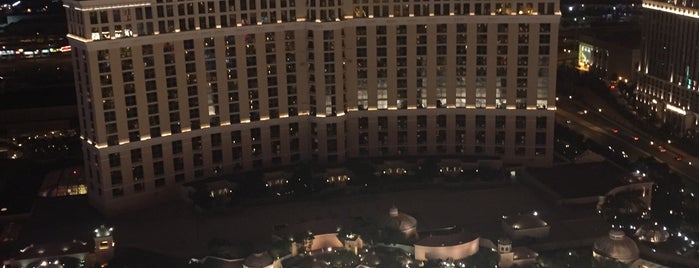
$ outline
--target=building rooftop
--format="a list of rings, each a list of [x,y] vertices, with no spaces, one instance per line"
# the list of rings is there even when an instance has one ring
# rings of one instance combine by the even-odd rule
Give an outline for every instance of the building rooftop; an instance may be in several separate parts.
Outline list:
[[[479,239],[479,236],[473,233],[468,232],[462,229],[459,229],[455,231],[450,233],[435,233],[424,237],[417,241],[414,245],[421,246],[431,247],[440,246],[451,246],[458,245],[471,242],[475,240]]]
[[[405,213],[399,212],[395,206],[389,210],[389,214],[384,222],[384,226],[396,229],[400,231],[407,231],[412,229],[416,229],[417,225],[417,221],[414,217],[410,215]]]
[[[625,263],[629,263],[634,261],[639,258],[639,249],[634,241],[627,236],[622,230],[611,229],[608,235],[597,239],[593,245],[593,252],[598,255],[607,258],[613,259]]]

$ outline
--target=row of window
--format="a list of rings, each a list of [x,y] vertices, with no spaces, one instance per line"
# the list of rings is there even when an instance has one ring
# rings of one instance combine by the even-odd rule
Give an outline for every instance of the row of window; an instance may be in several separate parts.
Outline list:
[[[297,31],[285,31],[235,36],[212,37],[149,45],[122,48],[97,51],[96,55],[101,89],[103,114],[107,131],[107,145],[138,141],[144,136],[152,138],[206,127],[217,126],[226,121],[233,124],[299,115],[298,106],[296,61]],[[455,97],[449,97],[448,71],[454,67],[458,73],[465,74],[469,64],[466,54],[465,33],[468,28],[466,24],[449,25],[439,24],[434,26],[438,37],[448,41],[448,29],[455,26],[457,31],[457,65],[448,64],[448,55],[439,53],[441,46],[437,46],[436,76],[428,74],[430,53],[415,58],[416,72],[415,80],[408,79],[408,44],[398,42],[396,59],[397,68],[393,68],[392,58],[385,51],[390,48],[388,36],[382,35],[376,37],[378,55],[370,60],[361,52],[368,50],[367,32],[387,33],[389,27],[379,26],[371,28],[361,26],[354,29],[357,34],[357,106],[359,110],[372,108],[389,109],[394,105],[399,109],[436,107],[445,109],[449,103],[455,103],[455,107],[467,107],[469,93],[475,97],[472,101],[475,108],[485,108],[489,100],[488,92],[489,84],[495,83],[495,108],[507,108],[508,97],[518,109],[528,109],[529,71],[529,55],[517,55],[517,78],[513,81],[507,77],[507,55],[497,55],[497,78],[494,82],[487,79],[487,54],[477,54],[475,83],[470,84],[463,75],[456,77]],[[336,39],[344,37],[342,29],[322,32],[306,31],[308,67],[308,114],[316,115],[316,106],[320,106],[321,114],[334,117],[345,105],[337,97],[339,76],[336,71],[340,55],[336,53]],[[535,59],[539,64],[536,82],[536,108],[545,109],[548,102],[548,56],[542,55]],[[398,25],[395,40],[407,40],[407,29],[427,33],[430,25]],[[488,24],[476,24],[475,28],[479,39],[488,40]],[[418,48],[426,48],[425,41],[428,34],[418,34]],[[498,32],[508,32],[510,24],[494,24]],[[518,32],[528,33],[531,24],[517,24]],[[136,103],[140,98],[137,88],[145,88],[145,103]],[[540,33],[550,31],[550,24],[537,24]],[[322,48],[322,58],[315,59],[316,43]],[[393,71],[398,76],[395,85],[387,79]],[[375,73],[377,83],[375,89],[367,83]],[[223,104],[229,112],[221,111],[220,100],[224,95],[228,98]],[[148,124],[138,119],[142,114],[147,114]],[[429,94],[436,96],[435,103],[428,103]],[[125,110],[116,110],[117,103],[124,103]],[[166,94],[158,95],[156,91],[164,86]],[[164,72],[164,77],[155,77],[161,67]],[[508,86],[516,90],[516,94],[507,94]],[[285,88],[287,97],[280,97],[279,91]],[[435,85],[429,83],[437,83],[433,94],[427,89]],[[227,68],[216,68],[224,61]],[[184,76],[176,70],[183,67]],[[160,112],[166,106],[169,114]],[[488,53],[484,44],[483,49],[480,53]],[[120,128],[129,131],[119,134]],[[415,104],[407,101],[415,97]],[[228,80],[222,88],[219,83]],[[143,81],[143,85],[136,85],[137,81]],[[375,69],[369,67],[375,61]],[[144,73],[136,73],[141,67]],[[397,85],[395,93],[392,88]]]
[[[178,182],[183,181],[186,161],[196,170],[201,170],[208,166],[215,166],[219,173],[222,166],[230,166],[234,165],[236,170],[242,168],[241,161],[244,153],[240,145],[231,147],[231,150],[227,150],[231,155],[233,163],[223,163],[224,151],[219,144],[208,151],[209,156],[205,157],[201,144],[201,137],[192,138],[191,160],[186,160],[182,152],[182,141],[173,142],[171,146],[173,153],[171,159],[163,159],[162,145],[151,145],[151,161],[144,162],[141,149],[134,149],[130,151],[131,164],[126,166],[130,171],[130,175],[125,175],[122,166],[120,153],[109,154],[109,184],[113,187],[121,187],[125,185],[133,185],[135,192],[143,191],[146,182],[153,182],[157,185],[162,183],[164,179],[166,166],[174,171]],[[439,152],[447,153],[452,146],[455,153],[464,153],[466,148],[471,147],[475,153],[486,153],[485,148],[492,147],[496,155],[505,155],[505,150],[504,146],[507,133],[500,131],[495,132],[493,145],[485,145],[487,132],[483,131],[476,131],[474,139],[474,145],[466,146],[465,131],[455,131],[456,139],[452,142],[446,142],[447,133],[442,129],[436,133],[438,143],[435,148]],[[407,134],[403,132],[398,132],[398,146],[388,147],[388,134],[379,131],[378,140],[381,145],[377,149],[387,156],[391,150],[400,155],[407,151],[411,147],[427,152],[428,148],[425,141],[427,131],[419,131],[415,133],[418,143],[408,145],[400,139],[407,140]],[[263,149],[261,143],[254,143],[250,145],[248,154],[258,166],[267,161],[272,161],[268,164],[282,164],[282,158],[279,154],[281,144],[277,141],[271,143],[274,156],[270,158],[261,157],[259,152]],[[515,144],[514,155],[523,155],[526,151],[526,134],[522,132],[517,132],[513,135]],[[545,132],[535,132],[536,155],[540,156],[545,154],[546,141],[547,137]],[[359,155],[369,154],[368,141],[369,137],[367,133],[359,133]],[[325,143],[327,154],[337,158],[338,142],[334,139],[328,139]],[[292,161],[298,161],[298,139],[292,139],[291,146]],[[151,163],[152,167],[147,173],[143,163]],[[318,143],[315,141],[312,149],[317,152]],[[211,162],[205,166],[205,161]],[[131,179],[125,182],[125,177]],[[166,165],[165,161],[172,161]],[[210,142],[215,143],[214,138]]]
[[[388,1],[378,4],[378,0],[371,3],[367,0],[354,0],[354,18],[404,17],[421,16],[438,16],[459,15],[549,15],[555,14],[555,3],[535,3],[530,2],[526,3],[521,2],[513,5],[512,3],[447,3],[428,3],[428,1],[421,3],[398,3],[394,0],[394,4],[386,4]]]
[[[151,6],[80,12],[70,9],[68,13],[70,33],[94,40],[104,40],[205,29],[274,23],[297,22],[297,10],[294,6],[294,1],[269,1],[246,0],[242,1],[223,0],[219,1],[202,1],[186,3],[161,3]],[[386,3],[359,1],[355,0],[353,13],[355,18],[404,17],[422,16],[477,15],[555,15],[555,3],[544,2],[534,3],[409,3]],[[322,1],[310,1],[306,14],[301,16],[306,21],[318,21],[331,22],[343,19],[343,13],[340,2],[320,0]],[[83,22],[88,22],[89,33],[85,36]]]

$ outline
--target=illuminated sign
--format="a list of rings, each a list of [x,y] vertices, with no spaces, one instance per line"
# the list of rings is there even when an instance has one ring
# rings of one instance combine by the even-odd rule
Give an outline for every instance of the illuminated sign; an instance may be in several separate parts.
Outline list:
[[[578,52],[579,50],[578,61],[578,69],[582,70],[583,71],[588,71],[590,66],[592,63],[592,45],[587,44],[583,42],[579,43],[579,47]]]

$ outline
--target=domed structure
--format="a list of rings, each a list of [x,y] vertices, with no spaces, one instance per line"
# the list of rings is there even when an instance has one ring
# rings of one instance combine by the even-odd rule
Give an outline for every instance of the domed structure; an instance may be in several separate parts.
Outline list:
[[[534,211],[530,213],[522,213],[510,216],[503,216],[502,221],[502,228],[508,236],[514,240],[525,238],[543,238],[549,236],[550,227],[547,222],[541,219],[538,212]]]
[[[361,261],[360,259],[360,264],[361,264],[368,267],[379,267],[381,264],[381,258],[378,256],[376,254],[373,250],[371,253],[372,254],[368,254],[362,257]]]
[[[399,212],[395,206],[389,209],[389,217],[385,220],[384,226],[398,230],[404,234],[406,238],[417,238],[417,220],[413,217],[407,214]]]
[[[667,241],[670,235],[664,226],[656,225],[643,225],[635,232],[635,236],[641,241],[647,241],[653,243],[661,243]]]
[[[636,244],[633,240],[626,236],[624,231],[614,229],[610,231],[608,236],[599,238],[594,242],[593,249],[593,257],[597,259],[602,259],[606,258],[629,264],[639,258],[639,250]]]
[[[247,257],[243,263],[243,267],[248,268],[271,268],[273,267],[274,259],[266,252],[262,252],[258,253],[254,253]]]

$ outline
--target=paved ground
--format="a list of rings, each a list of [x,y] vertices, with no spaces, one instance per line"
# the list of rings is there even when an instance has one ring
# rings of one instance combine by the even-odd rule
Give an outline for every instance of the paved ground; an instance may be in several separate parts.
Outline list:
[[[293,224],[301,221],[333,217],[342,218],[361,216],[377,218],[385,216],[392,205],[396,205],[400,210],[417,217],[419,229],[425,229],[456,225],[462,226],[472,232],[478,233],[487,238],[496,239],[503,234],[500,228],[500,217],[504,214],[511,214],[526,211],[537,210],[551,225],[552,240],[567,240],[582,237],[595,237],[608,231],[601,218],[591,212],[592,208],[587,208],[574,210],[554,207],[523,186],[512,185],[496,189],[460,190],[433,189],[352,196],[343,196],[323,201],[306,201],[235,209],[219,215],[197,217],[193,211],[185,205],[176,203],[166,207],[134,213],[115,222],[117,244],[123,246],[131,246],[162,253],[179,258],[198,257],[206,254],[206,243],[212,238],[224,238],[233,241],[269,241],[274,225],[281,224]]]

